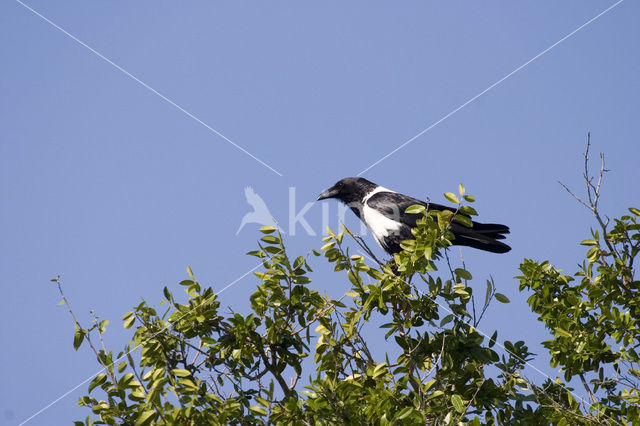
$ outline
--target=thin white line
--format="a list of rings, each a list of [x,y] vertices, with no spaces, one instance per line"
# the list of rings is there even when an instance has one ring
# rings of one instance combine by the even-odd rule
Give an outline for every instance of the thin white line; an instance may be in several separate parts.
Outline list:
[[[17,425],[20,426],[25,424],[69,395],[86,383],[105,370],[105,368],[102,368],[80,383],[72,388],[50,403]],[[119,361],[129,354],[134,351],[159,334],[163,332],[172,325],[179,321],[195,309],[209,302],[211,300],[207,299],[197,306],[188,311],[173,323],[170,322],[163,328],[144,341],[140,343],[128,352],[113,361],[111,364],[112,365]],[[218,295],[241,280],[248,275],[257,269],[263,263],[259,263],[251,269],[227,285],[217,292],[216,292],[214,296]]]
[[[539,58],[572,36],[623,2],[625,0],[620,0],[615,3],[568,34],[521,65],[514,70],[497,81],[467,101],[424,129],[384,156],[356,175],[360,176],[412,142],[438,125],[483,95]]]
[[[18,3],[66,35],[70,38],[90,51],[147,89],[179,110],[209,130],[235,147],[261,164],[273,172],[282,177],[284,175],[278,171],[221,133],[176,103],[123,68],[67,31],[20,0],[14,0]]]

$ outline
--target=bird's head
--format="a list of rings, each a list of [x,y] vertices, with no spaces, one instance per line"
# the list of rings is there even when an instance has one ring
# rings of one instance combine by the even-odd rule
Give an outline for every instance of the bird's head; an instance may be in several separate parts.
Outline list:
[[[330,188],[321,193],[316,200],[321,200],[331,198],[335,198],[347,204],[362,202],[363,198],[371,191],[377,187],[377,185],[363,178],[355,177],[349,177],[339,181]]]

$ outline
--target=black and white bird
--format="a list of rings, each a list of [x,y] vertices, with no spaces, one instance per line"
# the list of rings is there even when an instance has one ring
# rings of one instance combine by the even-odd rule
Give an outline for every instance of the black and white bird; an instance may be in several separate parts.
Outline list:
[[[401,251],[400,242],[414,238],[411,231],[422,214],[413,214],[405,212],[408,207],[415,204],[427,206],[427,203],[406,195],[395,192],[364,179],[355,177],[342,179],[318,196],[318,200],[335,198],[346,204],[366,225],[373,235],[380,246],[390,255]],[[509,230],[507,226],[499,224],[485,224],[474,222],[471,228],[452,221],[450,229],[454,236],[453,245],[469,246],[478,249],[495,253],[504,253],[512,250],[509,246],[497,240],[504,239]],[[430,202],[427,207],[431,210],[443,210],[456,211],[452,208]]]

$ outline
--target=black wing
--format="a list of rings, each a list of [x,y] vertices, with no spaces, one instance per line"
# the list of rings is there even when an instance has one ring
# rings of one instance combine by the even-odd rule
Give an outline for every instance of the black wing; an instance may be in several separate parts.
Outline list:
[[[511,250],[509,246],[497,240],[505,238],[504,234],[510,233],[508,226],[497,224],[485,224],[472,221],[472,227],[470,228],[452,221],[450,229],[455,238],[452,244],[467,246],[495,253],[504,253]],[[416,226],[416,222],[423,215],[406,213],[406,209],[412,205],[422,205],[431,210],[456,212],[453,208],[434,203],[428,203],[399,193],[387,192],[379,192],[370,197],[366,204],[389,218],[412,228]],[[402,232],[403,239],[412,238],[410,233]],[[396,251],[400,251],[399,244]]]
[[[411,227],[416,227],[416,222],[423,214],[415,214],[405,213],[406,209],[413,205],[423,205],[427,208],[427,203],[406,195],[392,192],[378,192],[369,198],[366,205],[378,211],[385,216],[391,219],[402,223]],[[428,207],[431,210],[439,210],[437,211],[448,210],[452,212],[456,210],[449,207],[429,202]]]

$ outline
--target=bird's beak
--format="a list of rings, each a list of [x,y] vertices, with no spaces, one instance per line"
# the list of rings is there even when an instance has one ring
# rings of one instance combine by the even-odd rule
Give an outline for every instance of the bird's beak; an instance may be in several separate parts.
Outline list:
[[[332,187],[324,191],[319,195],[317,199],[318,201],[321,200],[335,197],[338,193],[338,192],[339,191]]]

